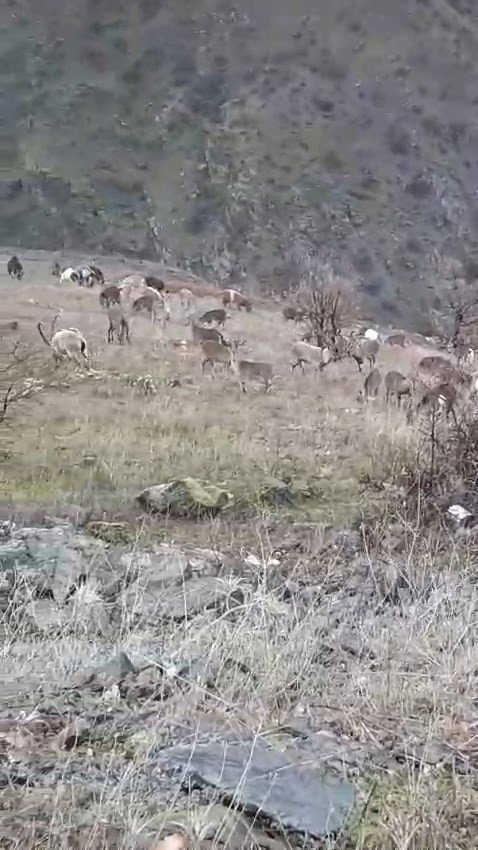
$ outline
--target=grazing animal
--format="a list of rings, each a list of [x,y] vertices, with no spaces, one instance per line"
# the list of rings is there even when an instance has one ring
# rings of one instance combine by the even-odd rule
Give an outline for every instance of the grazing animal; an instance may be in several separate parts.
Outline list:
[[[201,325],[197,325],[194,321],[191,321],[192,337],[194,343],[200,343],[204,340],[211,340],[225,344],[224,338],[220,331],[214,328],[207,328]]]
[[[223,307],[234,306],[239,311],[244,308],[249,313],[252,309],[252,301],[246,297],[241,293],[233,289],[227,289],[223,292],[222,299]]]
[[[68,267],[62,271],[59,280],[60,284],[67,283],[78,283],[80,279],[79,271],[72,267]]]
[[[411,397],[413,383],[411,378],[406,378],[402,373],[392,370],[386,373],[385,380],[386,402],[389,403],[392,398],[396,398],[398,406],[401,406],[401,401],[403,396]]]
[[[386,340],[386,344],[392,347],[397,346],[401,347],[405,347],[407,338],[404,333],[396,333],[388,336]]]
[[[417,368],[417,380],[429,389],[449,383],[463,383],[463,376],[450,360],[439,355],[432,355],[421,358]]]
[[[415,412],[417,412],[425,407],[429,407],[432,411],[437,412],[443,409],[447,418],[451,414],[456,425],[457,422],[455,407],[457,396],[457,391],[454,385],[448,383],[444,383],[433,388],[424,390],[415,406]],[[410,411],[408,419],[410,421],[412,411]]]
[[[295,359],[290,369],[294,370],[299,365],[304,373],[304,363],[315,365],[316,369],[322,371],[331,359],[331,350],[327,347],[318,347],[304,341],[298,341],[292,345],[292,351]]]
[[[193,294],[189,289],[185,288],[181,288],[178,293],[180,306],[186,317],[188,320],[192,315],[194,311],[196,302],[195,296]]]
[[[231,347],[231,367],[238,379],[243,393],[247,393],[246,384],[247,381],[261,381],[264,385],[264,392],[267,393],[272,385],[273,375],[273,368],[270,363],[262,361],[254,361],[242,359],[237,359],[237,344],[233,343]]]
[[[285,321],[293,321],[298,323],[304,320],[306,316],[306,310],[304,309],[290,305],[284,307],[282,311],[282,315]]]
[[[130,344],[129,325],[127,317],[121,306],[117,304],[114,304],[108,307],[108,314],[109,324],[107,332],[107,342],[110,343],[114,342],[115,335],[121,345],[125,340]]]
[[[367,358],[371,369],[375,368],[376,356],[379,350],[379,342],[376,340],[365,340],[360,343],[357,343],[351,347],[349,354],[356,362],[358,367],[358,371],[362,372],[362,365]]]
[[[121,289],[116,285],[112,284],[107,287],[100,292],[99,297],[99,302],[101,307],[108,307],[118,303],[118,306],[121,302]]]
[[[365,378],[363,391],[360,392],[357,401],[369,401],[377,398],[379,389],[382,382],[382,376],[380,371],[378,368],[374,368]]]
[[[104,285],[105,279],[103,273],[97,266],[91,265],[83,266],[78,269],[79,278],[78,285],[86,285],[90,287],[96,284]]]
[[[50,340],[45,336],[43,329],[43,323],[39,322],[37,325],[38,330],[42,339],[52,350],[55,361],[58,364],[66,359],[71,360],[77,363],[88,362],[89,357],[86,340],[77,328],[60,329],[53,334]]]
[[[165,301],[157,291],[153,290],[140,296],[133,301],[132,308],[133,312],[137,313],[144,312],[149,314],[151,319],[151,323],[155,323],[160,318],[163,328],[170,317],[170,312],[169,307]]]
[[[202,366],[202,370],[204,371],[206,365],[209,364],[214,368],[215,363],[220,363],[230,369],[232,358],[232,351],[230,346],[218,341],[209,339],[205,339],[200,342],[203,355]]]
[[[216,322],[218,326],[224,326],[226,319],[228,318],[226,310],[222,308],[212,309],[203,313],[199,320],[200,324],[211,324],[214,322]]]
[[[17,256],[13,255],[10,259],[7,264],[7,269],[9,276],[18,280],[22,279],[24,273],[23,271],[23,267]]]
[[[143,284],[147,287],[154,289],[158,292],[163,292],[165,289],[165,285],[164,281],[154,276],[145,276],[142,280]]]

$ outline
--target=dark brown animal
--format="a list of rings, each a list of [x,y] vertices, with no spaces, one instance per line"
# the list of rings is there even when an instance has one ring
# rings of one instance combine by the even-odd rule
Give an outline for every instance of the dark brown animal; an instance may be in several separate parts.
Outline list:
[[[364,384],[364,389],[360,392],[357,401],[367,401],[377,398],[379,389],[382,381],[382,376],[380,371],[378,368],[374,368],[365,379]]]
[[[415,413],[426,407],[435,413],[444,410],[447,418],[451,415],[456,425],[457,419],[455,409],[457,398],[457,392],[456,388],[453,384],[445,383],[438,386],[423,391],[418,401],[414,407]],[[411,414],[411,410],[408,419],[410,420]]]
[[[99,302],[101,307],[109,307],[115,304],[121,304],[121,292],[120,288],[116,285],[112,284],[101,291],[99,298]]]
[[[23,267],[16,255],[13,255],[10,259],[7,264],[7,269],[8,273],[11,277],[16,279],[21,280],[23,276]]]
[[[156,276],[145,276],[143,280],[144,280],[144,285],[151,288],[156,290],[157,292],[161,292],[165,290],[165,284],[163,280],[155,277]]]
[[[284,307],[282,311],[282,315],[285,321],[293,321],[298,323],[304,320],[306,316],[306,312],[304,309],[290,305]]]
[[[207,310],[199,319],[200,324],[210,324],[216,322],[218,326],[224,326],[225,322],[227,318],[227,314],[226,310],[222,308]]]

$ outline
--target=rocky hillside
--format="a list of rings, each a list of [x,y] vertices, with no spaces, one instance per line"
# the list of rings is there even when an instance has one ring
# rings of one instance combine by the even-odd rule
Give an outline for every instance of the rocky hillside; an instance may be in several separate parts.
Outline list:
[[[19,246],[129,252],[185,265],[200,273],[235,281],[246,272],[265,284],[288,285],[325,258],[354,278],[380,318],[417,324],[430,305],[437,280],[430,271],[437,256],[453,256],[464,262],[470,283],[478,272],[473,255],[478,225],[477,179],[478,17],[470,0],[355,0],[277,0],[259,3],[247,0],[49,0],[8,0],[0,10],[0,65],[2,69],[0,143],[2,153],[0,242]]]

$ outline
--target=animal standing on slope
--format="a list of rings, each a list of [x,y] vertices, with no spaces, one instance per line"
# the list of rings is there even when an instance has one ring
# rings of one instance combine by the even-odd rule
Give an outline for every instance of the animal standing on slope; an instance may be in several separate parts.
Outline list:
[[[197,325],[193,320],[191,321],[192,337],[194,343],[200,343],[204,340],[212,340],[221,343],[225,346],[225,341],[223,336],[220,331],[215,328],[207,328],[201,325]]]
[[[109,324],[107,332],[107,342],[110,343],[114,342],[115,335],[120,344],[123,344],[124,340],[130,344],[129,324],[127,316],[120,304],[113,304],[107,308]]]
[[[358,371],[361,372],[363,363],[367,358],[371,370],[375,367],[376,357],[380,347],[378,340],[366,340],[360,341],[353,341],[349,352],[349,356],[356,360]]]
[[[45,344],[52,349],[54,359],[57,365],[66,360],[74,361],[79,365],[86,362],[87,364],[89,358],[86,340],[77,328],[60,329],[53,334],[50,340],[45,336],[43,329],[43,323],[39,322],[37,326],[40,335]]]
[[[401,373],[392,369],[385,375],[385,383],[386,403],[388,404],[392,399],[396,399],[398,405],[400,408],[402,397],[406,396],[410,399],[413,387],[413,382],[411,378],[407,378]]]
[[[133,300],[132,309],[134,313],[138,313],[145,312],[149,315],[153,325],[159,318],[164,329],[166,323],[170,318],[170,309],[165,300],[160,296],[158,292],[153,289]]]
[[[101,307],[107,307],[111,306],[115,304],[121,304],[121,290],[116,284],[111,284],[102,290],[99,295],[99,302]]]
[[[200,316],[199,321],[202,324],[209,324],[216,323],[218,327],[221,326],[223,327],[228,316],[226,310],[222,308],[212,309],[207,311]]]
[[[227,289],[223,292],[222,301],[224,307],[230,306],[235,308],[239,311],[244,308],[249,313],[252,309],[252,301],[238,291],[233,289]]]
[[[91,287],[96,284],[103,285],[105,281],[103,272],[96,265],[87,265],[79,268],[78,271],[79,278],[78,282],[80,286],[85,285]]]
[[[365,379],[363,389],[359,394],[357,401],[369,401],[377,398],[379,389],[381,385],[382,379],[381,373],[378,368],[374,368]]]
[[[7,264],[7,270],[10,277],[20,280],[23,278],[23,267],[16,255],[13,255],[10,259]]]
[[[330,361],[332,356],[329,348],[325,347],[321,348],[304,341],[298,341],[292,345],[292,351],[295,359],[290,369],[294,370],[298,365],[304,373],[304,363],[314,365],[316,369],[323,370]]]
[[[78,270],[73,267],[67,267],[61,272],[59,280],[59,284],[79,283],[80,277]]]
[[[267,393],[271,387],[274,375],[272,365],[264,361],[255,361],[243,359],[238,359],[237,354],[238,347],[241,343],[234,341],[231,345],[231,368],[237,377],[243,393],[247,393],[246,384],[248,381],[255,382],[261,382],[264,386],[264,392]]]

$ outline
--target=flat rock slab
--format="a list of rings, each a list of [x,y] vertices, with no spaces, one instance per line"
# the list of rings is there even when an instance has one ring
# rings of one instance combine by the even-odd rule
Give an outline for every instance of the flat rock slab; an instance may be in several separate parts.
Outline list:
[[[355,789],[351,783],[336,780],[328,775],[320,775],[299,768],[284,757],[282,753],[258,742],[213,742],[192,746],[177,746],[161,752],[160,759],[170,767],[183,770],[182,782],[187,778],[216,787],[248,809],[260,812],[287,827],[310,835],[317,838],[335,834],[341,829],[355,801]]]

